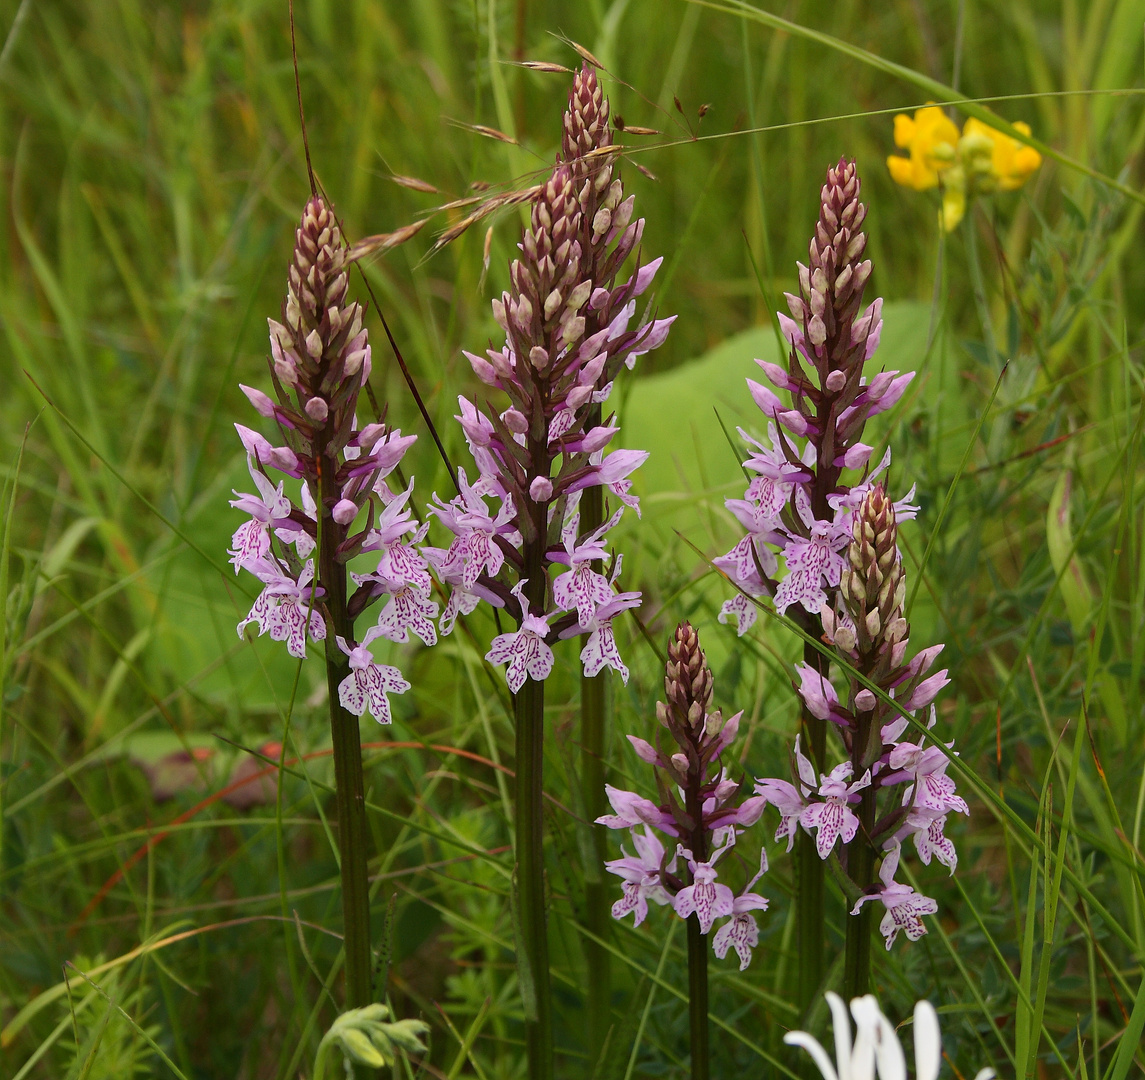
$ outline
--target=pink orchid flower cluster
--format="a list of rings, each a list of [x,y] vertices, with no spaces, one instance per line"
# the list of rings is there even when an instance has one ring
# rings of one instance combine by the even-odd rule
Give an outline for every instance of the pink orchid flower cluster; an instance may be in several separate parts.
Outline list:
[[[619,591],[620,554],[609,557],[606,536],[628,506],[640,513],[630,477],[648,455],[639,450],[605,450],[620,428],[600,415],[618,370],[664,342],[673,317],[633,325],[637,300],[651,285],[661,259],[640,266],[623,282],[616,281],[619,270],[641,241],[645,219],[633,220],[634,198],[624,198],[620,179],[614,176],[607,108],[592,68],[586,64],[576,78],[565,115],[562,156],[533,201],[531,220],[510,268],[510,289],[492,303],[495,319],[507,337],[504,345],[481,356],[465,353],[480,381],[506,395],[509,405],[500,410],[459,398],[460,422],[477,471],[472,484],[465,470],[458,471],[459,494],[447,502],[435,495],[429,510],[453,536],[448,548],[425,548],[426,557],[450,592],[440,625],[449,634],[458,615],[473,611],[481,600],[511,613],[518,629],[495,637],[487,659],[505,667],[510,690],[517,693],[528,679],[545,680],[553,666],[552,640],[588,633],[581,657],[586,675],[612,667],[627,681],[628,671],[617,649],[612,624],[617,613],[639,605],[640,593]],[[581,534],[578,506],[583,490],[601,486],[622,504],[601,526]]]
[[[759,868],[737,894],[718,878],[717,864],[733,851],[739,834],[758,821],[768,800],[758,794],[736,802],[742,783],[730,778],[721,757],[736,737],[742,712],[724,720],[719,710],[710,710],[714,682],[695,630],[686,622],[680,624],[670,645],[665,680],[667,703],[657,703],[657,717],[676,745],[674,753],[634,736],[628,736],[638,756],[656,769],[659,802],[609,786],[606,790],[614,812],[596,820],[612,829],[628,829],[635,853],[606,863],[606,868],[622,880],[622,895],[611,910],[618,921],[632,912],[637,927],[646,919],[649,901],[662,906],[670,904],[680,918],[696,917],[701,934],[708,935],[718,919],[721,923],[711,940],[715,955],[722,960],[733,946],[745,970],[760,936],[753,912],[766,909],[769,901],[753,889],[767,869],[766,851],[761,850]],[[668,849],[657,833],[670,837]]]
[[[270,320],[270,375],[276,398],[248,386],[241,387],[259,415],[276,422],[285,445],[275,446],[255,430],[236,424],[257,494],[238,493],[230,505],[251,516],[234,533],[229,554],[236,573],[246,569],[264,585],[248,616],[237,625],[240,638],[249,623],[286,645],[291,656],[306,656],[306,638],[323,642],[331,632],[339,650],[349,658],[349,673],[337,688],[342,706],[360,717],[367,709],[380,724],[392,722],[388,695],[410,689],[398,668],[376,662],[370,646],[377,638],[406,643],[411,631],[431,646],[436,640],[437,605],[430,597],[428,563],[418,546],[426,534],[409,507],[414,482],[396,492],[386,482],[416,439],[378,422],[360,426],[356,414],[357,398],[371,371],[371,353],[360,304],[348,298],[346,252],[334,214],[317,195],[306,205],[296,237],[282,322]],[[358,589],[336,607],[349,613],[349,626],[335,626],[323,583],[345,581],[333,568],[363,553],[377,553],[376,569],[351,576]],[[373,604],[383,601],[377,622],[359,641],[353,640],[353,619]],[[316,573],[315,558],[321,513],[333,542],[317,555],[328,572]],[[271,472],[302,481],[297,504],[285,492],[285,480],[273,481]],[[366,521],[356,532],[352,527],[365,509]]]
[[[818,773],[795,739],[793,781],[766,779],[757,782],[756,792],[781,813],[776,839],[787,839],[789,852],[798,828],[814,835],[819,858],[831,860],[841,839],[844,855],[837,869],[854,889],[854,915],[870,900],[880,900],[886,910],[880,927],[888,950],[901,930],[912,941],[926,933],[921,916],[937,912],[936,902],[895,881],[903,842],[910,838],[924,866],[934,858],[954,873],[958,854],[944,830],[950,812],[970,813],[947,773],[953,742],[940,747],[928,733],[905,739],[911,720],[929,733],[937,721],[934,700],[949,681],[946,670],[930,671],[943,646],[927,647],[908,661],[909,627],[902,610],[905,582],[898,548],[894,506],[878,484],[864,498],[856,514],[836,607],[823,609],[826,639],[832,644],[849,687],[845,704],[828,676],[803,663],[797,667],[800,697],[809,712],[838,731],[846,759],[826,773]],[[877,887],[862,866],[882,856]]]

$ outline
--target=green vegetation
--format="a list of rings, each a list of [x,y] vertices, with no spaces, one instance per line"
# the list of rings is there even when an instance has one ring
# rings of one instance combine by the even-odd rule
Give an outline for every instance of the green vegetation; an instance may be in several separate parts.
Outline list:
[[[790,674],[802,643],[766,615],[743,640],[715,617],[732,588],[705,563],[742,535],[722,501],[743,492],[737,425],[762,433],[743,381],[779,349],[770,313],[795,286],[826,165],[853,156],[861,172],[874,275],[867,295],[887,298],[880,364],[919,373],[900,405],[867,427],[867,441],[894,448],[893,487],[917,485],[921,515],[901,530],[915,648],[944,640],[952,681],[937,704],[961,754],[959,782],[973,815],[949,826],[961,858],[956,876],[933,863],[917,886],[940,903],[926,938],[874,956],[872,982],[886,1015],[901,1022],[923,996],[939,1009],[946,1054],[963,1077],[990,1063],[1003,1075],[1123,1080],[1145,1069],[1145,521],[1142,207],[1144,0],[784,4],[796,33],[738,0],[346,0],[296,0],[298,67],[313,166],[352,240],[397,230],[450,199],[537,182],[556,154],[569,75],[513,67],[514,59],[578,65],[573,39],[600,59],[615,118],[657,134],[626,134],[625,184],[646,219],[644,258],[666,257],[654,287],[658,313],[679,315],[668,340],[618,391],[624,445],[653,451],[636,481],[645,517],[623,523],[626,587],[644,589],[644,609],[618,635],[633,678],[609,683],[607,775],[623,788],[645,783],[624,734],[652,737],[667,637],[683,617],[701,629],[724,712],[746,710],[738,744],[747,776],[782,775],[799,714]],[[270,641],[235,638],[255,591],[227,565],[226,544],[241,518],[226,502],[247,476],[232,421],[252,422],[238,381],[266,388],[266,316],[278,316],[297,218],[308,195],[285,0],[0,0],[0,599],[0,1074],[15,1077],[307,1077],[342,1001],[341,921],[325,670],[319,653],[299,664]],[[501,674],[482,659],[496,628],[486,607],[432,650],[393,645],[413,690],[393,700],[393,727],[364,723],[374,946],[393,1018],[427,1022],[425,1060],[395,1037],[395,1076],[524,1077],[524,1024],[511,943],[513,708]],[[583,899],[593,839],[580,814],[579,667],[573,641],[560,646],[546,693],[547,870],[557,1076],[687,1076],[687,943],[666,918],[610,926],[613,1025],[600,1062],[587,1060]],[[461,353],[497,336],[488,301],[503,289],[522,218],[511,206],[431,255],[435,237],[466,211],[440,212],[414,237],[364,267],[449,454],[463,452],[455,399],[476,385]],[[959,231],[941,234],[937,195],[895,186],[887,170],[894,116],[941,97],[934,83],[1020,121],[1054,151],[1023,189],[977,201]],[[781,1075],[803,1068],[784,1031],[827,1032],[827,1009],[797,1014],[792,861],[779,855],[768,811],[769,898],[751,967],[710,961],[713,1077]],[[419,506],[450,482],[372,311],[373,389],[393,424],[420,436],[403,465],[417,476]],[[843,947],[844,901],[827,878],[828,958]],[[264,779],[225,790],[269,763]]]

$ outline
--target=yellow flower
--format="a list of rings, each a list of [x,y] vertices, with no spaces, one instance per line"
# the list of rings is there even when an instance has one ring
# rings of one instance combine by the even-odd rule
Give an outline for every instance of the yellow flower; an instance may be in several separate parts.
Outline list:
[[[974,118],[966,120],[959,148],[959,156],[981,158],[985,166],[985,149],[989,148],[988,169],[990,184],[986,176],[987,169],[980,166],[971,170],[982,177],[978,185],[981,190],[994,186],[1002,190],[1014,190],[1022,186],[1041,165],[1042,157],[1036,150]],[[1032,134],[1029,125],[1019,121],[1012,126],[1026,136]]]
[[[949,233],[955,229],[964,217],[967,204],[967,193],[964,167],[960,165],[947,170],[943,176],[942,206],[939,212],[940,223],[944,230]]]
[[[908,151],[909,157],[894,154],[886,160],[895,183],[919,190],[926,190],[938,186],[940,174],[954,165],[959,137],[958,129],[938,106],[929,105],[916,111],[913,118],[905,114],[896,115],[894,122],[894,138],[897,146]]]

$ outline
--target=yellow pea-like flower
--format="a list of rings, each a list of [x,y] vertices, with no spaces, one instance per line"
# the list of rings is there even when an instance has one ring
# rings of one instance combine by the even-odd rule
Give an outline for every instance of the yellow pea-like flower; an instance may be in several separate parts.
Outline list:
[[[1014,190],[1025,184],[1029,178],[1041,165],[1042,158],[1038,151],[974,118],[969,118],[964,125],[962,143],[969,141],[974,145],[989,144],[990,150],[989,172],[997,187],[1002,190]],[[1026,135],[1031,135],[1031,129],[1023,121],[1013,123],[1014,128]]]
[[[888,168],[895,183],[921,191],[940,187],[942,198],[939,220],[941,228],[950,233],[963,219],[973,196],[1017,189],[1023,185],[1042,163],[1042,156],[1034,149],[974,118],[968,119],[961,132],[939,107],[931,104],[916,111],[914,117],[900,113],[894,117],[894,144],[908,152],[908,156],[892,155],[887,158]],[[1032,133],[1028,125],[1018,121],[1012,126],[1025,135]]]
[[[894,182],[922,191],[937,187],[941,173],[955,165],[959,135],[958,129],[938,106],[929,105],[916,111],[913,118],[905,114],[896,115],[894,122],[894,138],[897,146],[908,151],[909,156],[893,155],[886,160]]]

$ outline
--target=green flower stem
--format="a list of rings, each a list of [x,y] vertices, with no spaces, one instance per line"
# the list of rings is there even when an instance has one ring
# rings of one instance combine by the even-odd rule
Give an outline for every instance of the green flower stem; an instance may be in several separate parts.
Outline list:
[[[687,919],[691,1075],[693,1080],[709,1080],[708,963],[708,940],[702,933],[697,914],[693,913]],[[688,817],[695,823],[690,840],[690,846],[695,863],[706,862],[708,855],[706,843],[707,838],[702,819],[702,804],[698,782],[687,786],[685,798],[685,807]]]
[[[326,633],[325,650],[334,763],[342,893],[346,989],[345,1008],[361,1008],[372,1003],[372,958],[370,940],[369,885],[367,871],[368,830],[365,812],[363,768],[358,719],[339,705],[338,686],[350,673],[348,658],[337,646],[335,635],[353,641],[353,624],[347,609],[347,574],[345,565],[336,559],[337,548],[345,537],[345,528],[334,521],[329,511],[340,496],[335,476],[337,460],[323,452],[319,500],[319,580],[326,593],[323,598],[333,624]]]
[[[817,1001],[824,974],[825,916],[824,912],[825,878],[823,863],[818,854],[814,837],[805,830],[799,830],[797,842],[797,879],[798,1005],[804,1014]],[[804,745],[817,770],[822,771],[826,750],[826,722],[816,718],[804,705],[801,718]],[[812,645],[804,643],[804,662],[826,677],[829,660]],[[819,617],[806,615],[801,608],[798,613],[800,624],[809,635],[818,639],[823,632]]]
[[[708,978],[707,971],[709,942],[702,933],[697,915],[693,913],[687,920],[691,1062],[691,1080],[709,1080]]]
[[[844,1001],[869,993],[872,929],[872,906],[870,902],[864,904],[857,916],[848,913],[846,917],[843,994]],[[858,814],[860,825],[855,837],[847,847],[847,874],[861,891],[873,884],[875,851],[870,838],[874,829],[877,791],[873,784],[862,790]],[[856,719],[857,723],[853,745],[854,778],[861,776],[881,749],[881,740],[878,747],[872,746],[872,739],[879,740],[872,713],[859,713]]]
[[[594,677],[581,676],[581,790],[583,810],[591,837],[585,856],[583,871],[585,890],[584,925],[591,935],[584,940],[587,971],[587,1075],[594,1074],[606,1041],[610,1025],[611,971],[608,943],[611,933],[609,892],[602,866],[607,856],[607,828],[593,823],[596,818],[607,812],[604,763],[607,683],[605,671]],[[581,534],[590,533],[603,522],[603,494],[600,486],[585,490],[581,502]],[[598,417],[585,423],[587,428],[600,421]],[[592,568],[599,573],[603,568],[598,560]],[[588,636],[582,636],[582,647]]]
[[[545,912],[543,790],[544,682],[528,679],[515,696],[516,748],[515,813],[517,880],[518,970],[526,1022],[526,1045],[529,1080],[553,1080],[553,1050],[548,942]],[[538,530],[541,538],[525,544],[525,597],[533,612],[544,611],[546,580],[544,564],[544,530]],[[547,517],[547,506],[540,505],[538,518],[543,522]]]
[[[994,370],[998,370],[1002,366],[998,361],[998,354],[979,253],[973,212],[967,212],[962,224],[974,300],[984,338],[984,345]]]

